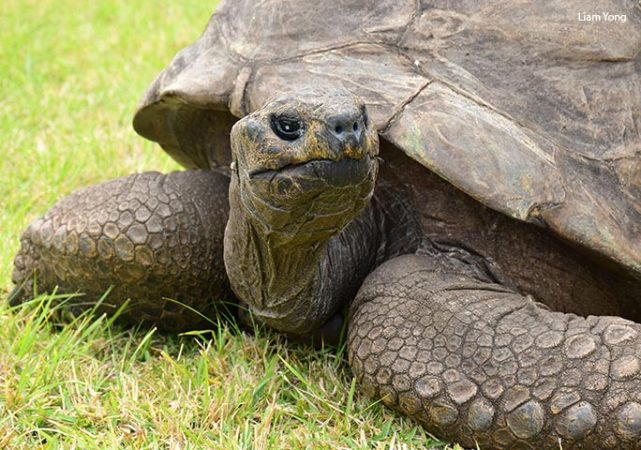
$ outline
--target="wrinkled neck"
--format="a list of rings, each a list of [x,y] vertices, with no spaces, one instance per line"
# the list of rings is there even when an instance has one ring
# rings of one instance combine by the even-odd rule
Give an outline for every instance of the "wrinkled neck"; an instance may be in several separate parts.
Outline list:
[[[230,186],[230,215],[225,234],[225,261],[232,288],[241,301],[250,307],[254,315],[269,325],[279,330],[301,335],[328,316],[334,305],[324,300],[320,293],[322,289],[321,268],[332,233],[323,231],[315,232],[309,223],[287,223],[286,219],[278,216],[279,211],[274,211],[269,220],[256,214],[242,197],[238,182],[233,180]]]
[[[258,218],[244,207],[238,184],[232,180],[230,187],[230,216],[225,233],[225,263],[232,288],[241,301],[250,307],[254,315],[271,327],[293,334],[306,334],[322,325],[344,305],[352,300],[366,275],[377,265],[391,257],[415,251],[420,240],[420,227],[417,220],[405,220],[410,208],[403,204],[401,214],[393,208],[387,210],[388,198],[377,197],[343,230],[332,233],[324,232],[328,227],[326,222],[320,223],[320,232],[313,233],[308,223],[305,234],[293,232],[300,227],[274,229],[271,223]],[[397,231],[401,222],[409,231]]]

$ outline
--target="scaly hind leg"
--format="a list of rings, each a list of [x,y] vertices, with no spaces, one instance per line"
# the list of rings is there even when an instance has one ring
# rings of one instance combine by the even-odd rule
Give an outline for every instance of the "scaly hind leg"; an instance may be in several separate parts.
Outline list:
[[[366,279],[350,310],[348,341],[349,358],[354,374],[367,394],[416,419],[437,436],[475,448],[477,442],[482,449],[560,449],[593,449],[641,449],[641,324],[614,317],[583,317],[551,311],[532,300],[470,272],[463,263],[449,261],[445,258],[408,255],[384,263]]]
[[[231,296],[223,261],[223,235],[228,216],[228,178],[221,174],[203,171],[186,171],[167,174],[150,172],[128,176],[79,190],[59,202],[42,217],[31,223],[21,238],[21,248],[14,262],[13,282],[18,286],[19,296],[14,298],[14,303],[31,298],[34,277],[39,292],[50,292],[56,287],[60,293],[85,293],[73,305],[74,310],[90,308],[107,290],[111,291],[99,311],[113,312],[130,298],[130,304],[121,318],[128,322],[145,322],[169,330],[184,330],[203,324],[203,319],[188,308],[192,308],[211,318],[216,312],[216,300],[230,300]]]

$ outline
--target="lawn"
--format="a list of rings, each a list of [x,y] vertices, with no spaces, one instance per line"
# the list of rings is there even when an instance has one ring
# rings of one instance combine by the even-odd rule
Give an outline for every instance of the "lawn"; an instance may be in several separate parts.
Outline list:
[[[414,423],[359,395],[341,351],[312,351],[286,343],[276,334],[258,330],[253,333],[240,332],[232,323],[223,323],[215,330],[195,336],[166,336],[151,330],[127,330],[111,324],[106,317],[95,320],[84,317],[62,327],[50,320],[55,298],[43,297],[29,307],[11,310],[4,301],[11,287],[12,260],[22,229],[58,200],[77,188],[135,172],[150,170],[170,171],[180,168],[156,146],[135,135],[130,124],[136,103],[148,85],[178,50],[198,38],[216,2],[156,0],[3,0],[0,28],[0,138],[3,148],[0,164],[0,231],[3,245],[0,250],[0,448],[23,449],[164,448],[170,449],[233,448],[431,448],[445,448]]]

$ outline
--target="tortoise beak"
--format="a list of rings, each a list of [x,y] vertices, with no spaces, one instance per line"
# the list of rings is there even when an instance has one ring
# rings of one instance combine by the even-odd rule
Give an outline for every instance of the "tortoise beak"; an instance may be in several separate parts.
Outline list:
[[[291,164],[276,170],[269,170],[257,171],[249,174],[252,181],[264,180],[270,183],[278,182],[288,186],[295,182],[299,189],[305,190],[307,184],[318,188],[317,184],[321,182],[323,187],[344,187],[359,184],[364,180],[372,177],[372,171],[375,171],[378,162],[375,158],[368,155],[360,159],[344,158],[338,161],[327,159],[317,159],[298,164]]]

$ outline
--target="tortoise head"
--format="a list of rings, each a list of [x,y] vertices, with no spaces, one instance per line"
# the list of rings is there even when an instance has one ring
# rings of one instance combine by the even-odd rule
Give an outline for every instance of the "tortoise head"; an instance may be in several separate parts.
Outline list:
[[[236,199],[253,220],[272,232],[288,234],[294,239],[329,237],[344,228],[364,207],[371,197],[378,171],[378,134],[368,119],[364,103],[345,90],[306,89],[295,93],[282,96],[270,101],[261,109],[237,122],[231,132],[232,154],[232,179],[229,196],[233,204]]]

